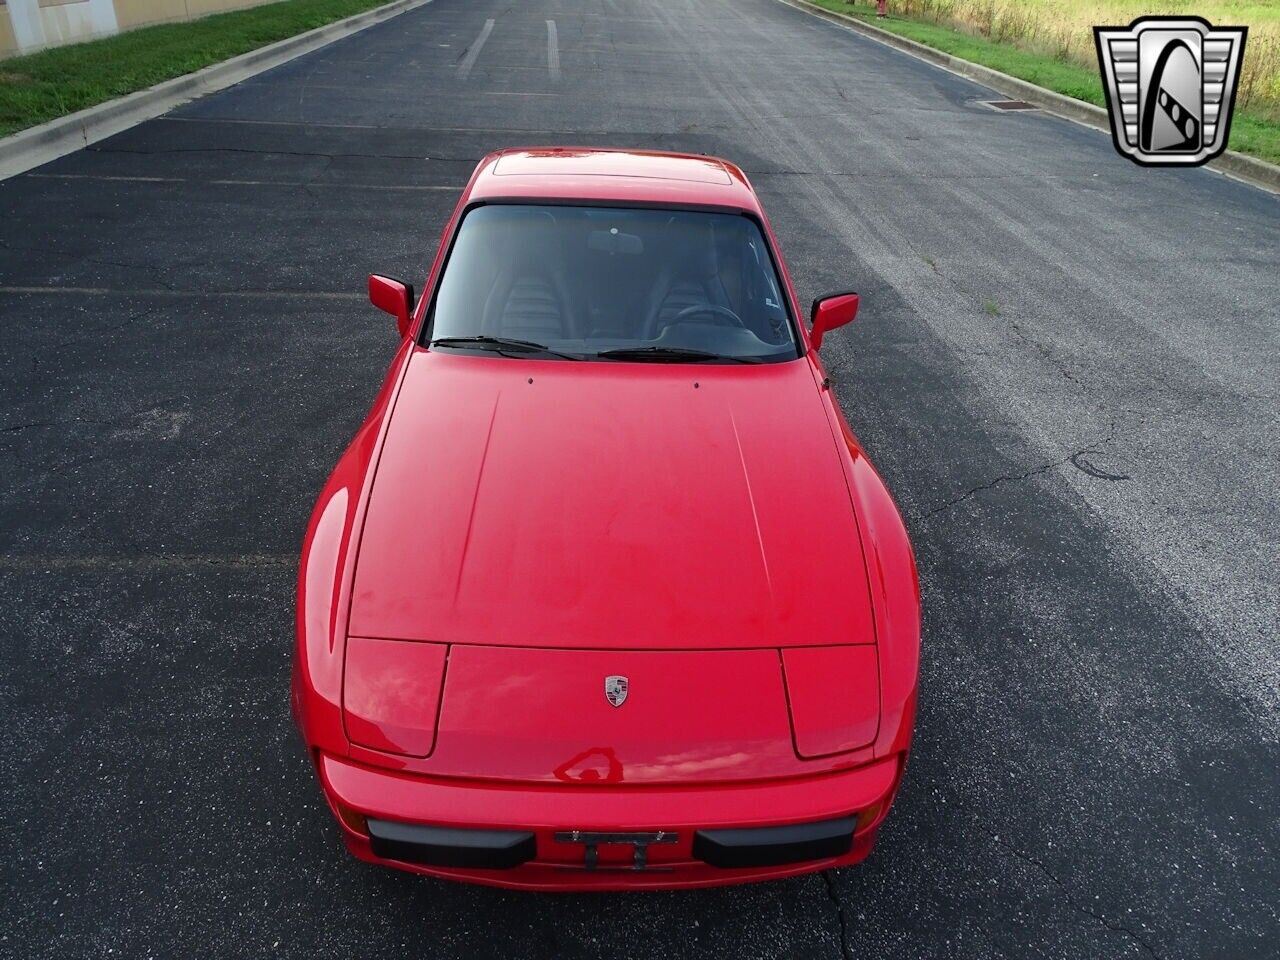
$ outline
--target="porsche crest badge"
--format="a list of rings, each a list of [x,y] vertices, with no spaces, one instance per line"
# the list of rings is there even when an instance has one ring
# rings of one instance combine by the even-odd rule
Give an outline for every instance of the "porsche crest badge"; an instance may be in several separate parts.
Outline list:
[[[1096,27],[1094,32],[1115,147],[1123,155],[1143,166],[1201,165],[1226,150],[1232,110],[1247,31],[1246,27],[1213,27],[1203,19],[1192,17],[1156,16],[1139,18],[1127,27]]]
[[[627,676],[611,675],[604,678],[604,693],[607,700],[613,707],[618,708],[627,700],[629,684]]]

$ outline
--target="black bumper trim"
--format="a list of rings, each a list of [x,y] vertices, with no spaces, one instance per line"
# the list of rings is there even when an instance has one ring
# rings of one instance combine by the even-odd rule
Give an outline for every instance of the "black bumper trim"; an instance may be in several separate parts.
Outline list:
[[[713,866],[727,868],[774,866],[839,857],[850,852],[857,817],[849,816],[839,819],[775,827],[705,830],[696,831],[693,843],[693,856]]]
[[[532,832],[446,828],[370,819],[368,827],[373,854],[381,858],[423,865],[477,868],[511,869],[533,859],[536,853],[535,837]]]

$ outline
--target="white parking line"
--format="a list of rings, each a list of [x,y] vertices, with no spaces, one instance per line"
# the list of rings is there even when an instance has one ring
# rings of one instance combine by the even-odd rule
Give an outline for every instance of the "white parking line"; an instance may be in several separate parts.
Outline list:
[[[317,188],[334,187],[346,189],[360,189],[380,191],[432,191],[459,192],[466,184],[439,185],[378,184],[343,181],[292,181],[229,179],[203,179],[197,178],[83,174],[31,173],[27,177],[36,179],[83,180],[140,183],[195,183],[203,185],[230,186],[262,186],[286,188]]]
[[[334,291],[252,290],[187,290],[148,288],[120,289],[95,287],[23,286],[0,286],[0,295],[44,295],[144,297],[187,299],[203,298],[214,299],[309,299],[362,301],[368,298],[364,293]]]
[[[548,18],[546,22],[547,32],[547,48],[548,68],[551,79],[556,81],[560,80],[560,61],[559,56],[557,27],[554,20]]]
[[[458,73],[459,79],[466,79],[471,71],[474,64],[495,23],[495,19],[487,19],[477,38],[471,45],[459,66]]]

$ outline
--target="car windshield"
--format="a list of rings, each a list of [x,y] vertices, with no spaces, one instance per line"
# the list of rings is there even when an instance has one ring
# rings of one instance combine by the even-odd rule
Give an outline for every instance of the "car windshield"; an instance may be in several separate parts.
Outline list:
[[[427,326],[432,347],[512,356],[643,362],[761,363],[798,357],[792,322],[761,230],[754,220],[741,214],[687,210],[500,204],[475,207],[464,217],[440,281]]]

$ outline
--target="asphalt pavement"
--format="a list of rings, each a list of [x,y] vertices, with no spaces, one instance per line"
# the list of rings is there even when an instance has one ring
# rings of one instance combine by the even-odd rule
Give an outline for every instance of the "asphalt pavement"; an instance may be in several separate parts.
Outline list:
[[[1001,113],[982,104],[1000,95],[773,0],[439,0],[0,185],[0,717],[5,812],[0,830],[0,955],[18,957],[1270,957],[1280,945],[1279,658],[1280,198],[1207,171],[1148,171],[1117,156],[1107,135],[1035,112]],[[870,860],[855,868],[767,884],[691,893],[546,897],[455,885],[363,866],[345,855],[292,728],[287,708],[297,551],[313,498],[367,409],[395,346],[394,323],[364,301],[364,275],[375,270],[421,281],[445,218],[475,161],[491,148],[521,144],[592,144],[710,152],[739,162],[762,194],[804,301],[829,288],[859,289],[862,315],[823,348],[848,417],[901,503],[919,555],[926,619],[917,743],[901,797]]]

